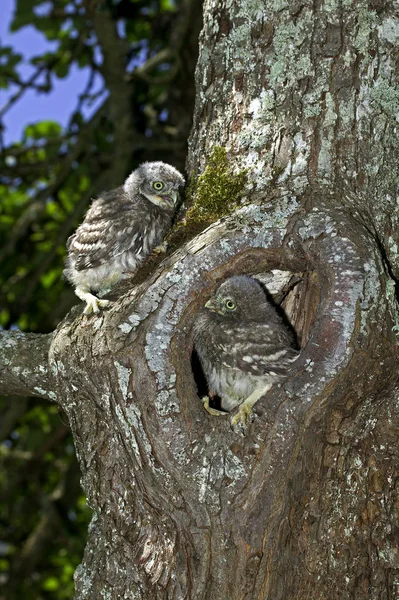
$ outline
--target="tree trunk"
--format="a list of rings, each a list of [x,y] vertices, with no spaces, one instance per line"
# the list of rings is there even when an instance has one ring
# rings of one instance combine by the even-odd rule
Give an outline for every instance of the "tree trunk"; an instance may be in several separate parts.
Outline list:
[[[216,145],[228,149],[228,176],[247,170],[248,180],[240,206],[164,260],[144,282],[133,286],[100,315],[86,319],[74,308],[52,336],[47,379],[40,387],[34,375],[31,390],[57,400],[68,415],[82,472],[82,484],[94,513],[84,558],[75,575],[78,600],[103,598],[215,600],[392,599],[399,597],[398,516],[398,347],[396,334],[399,268],[397,134],[399,55],[399,24],[391,3],[376,1],[310,3],[206,0],[197,74],[197,99],[188,165],[192,180],[202,173]],[[295,327],[303,350],[286,383],[275,387],[255,405],[256,417],[245,437],[231,431],[228,418],[214,418],[204,411],[199,398],[206,385],[193,352],[192,326],[196,313],[222,278],[236,273],[263,274]],[[15,395],[26,357],[6,369],[7,388]],[[26,394],[26,376],[20,386]]]

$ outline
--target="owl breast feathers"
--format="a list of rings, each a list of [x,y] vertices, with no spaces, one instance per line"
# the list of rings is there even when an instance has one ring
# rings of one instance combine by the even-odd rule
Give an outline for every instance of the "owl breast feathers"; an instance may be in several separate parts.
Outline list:
[[[219,395],[223,410],[230,412],[236,407],[240,406],[238,413],[231,420],[233,426],[239,424],[244,430],[252,413],[252,408],[256,401],[268,391],[272,385],[285,377],[299,353],[295,346],[294,334],[284,322],[274,306],[267,298],[262,286],[253,278],[244,276],[235,276],[224,281],[197,316],[194,329],[195,347],[201,362],[208,384],[210,398]],[[204,398],[204,404],[209,413],[217,415],[222,413],[209,407],[209,398]]]
[[[148,162],[142,164],[128,177],[123,186],[103,194],[93,202],[83,222],[67,242],[68,255],[64,275],[75,287],[75,294],[86,303],[85,313],[96,312],[102,307],[108,304],[109,300],[100,300],[91,292],[104,292],[128,274],[132,274],[142,262],[162,240],[170,226],[179,196],[179,188],[184,185],[184,178],[175,168],[162,162]]]

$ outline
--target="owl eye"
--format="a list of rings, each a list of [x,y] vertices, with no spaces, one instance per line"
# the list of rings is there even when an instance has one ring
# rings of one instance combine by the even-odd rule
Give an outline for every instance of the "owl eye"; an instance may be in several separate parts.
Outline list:
[[[228,310],[235,310],[236,308],[236,303],[231,299],[226,299],[225,301],[225,305]]]
[[[153,188],[157,191],[161,191],[164,187],[164,184],[162,182],[158,181],[157,181],[152,184]]]

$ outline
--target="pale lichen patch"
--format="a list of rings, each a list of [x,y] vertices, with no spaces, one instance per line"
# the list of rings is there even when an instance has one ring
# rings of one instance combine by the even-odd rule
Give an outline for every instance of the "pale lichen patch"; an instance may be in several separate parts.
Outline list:
[[[224,467],[225,473],[228,478],[232,480],[231,485],[236,482],[247,474],[243,463],[229,448],[225,454],[225,462]]]
[[[57,399],[57,395],[53,392],[52,391],[48,391],[38,386],[36,386],[33,388],[35,392],[36,392],[42,396],[45,397],[47,397],[54,401]]]
[[[378,26],[378,32],[380,40],[385,40],[390,43],[394,44],[398,43],[399,39],[399,23],[397,19],[393,19],[392,17],[387,17],[389,18],[384,19],[381,25]]]
[[[114,364],[117,370],[119,386],[124,398],[128,398],[129,384],[131,373],[130,369],[127,368],[115,360]]]
[[[121,333],[127,334],[131,332],[133,328],[133,326],[126,323],[123,323],[118,326],[118,328],[123,332]]]
[[[142,317],[138,314],[136,313],[132,313],[128,318],[128,319],[134,329],[135,328],[141,323]]]

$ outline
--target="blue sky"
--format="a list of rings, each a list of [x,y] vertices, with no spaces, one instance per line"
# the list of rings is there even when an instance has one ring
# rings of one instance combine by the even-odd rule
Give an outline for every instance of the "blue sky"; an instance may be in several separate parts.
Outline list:
[[[23,96],[6,114],[2,120],[5,127],[3,138],[6,145],[20,139],[24,128],[28,123],[32,123],[42,120],[54,120],[63,125],[67,123],[70,115],[76,105],[78,96],[83,90],[86,84],[89,74],[89,68],[79,69],[73,66],[69,76],[64,79],[54,78],[54,90],[49,94],[40,94],[29,89]],[[58,41],[50,42],[33,27],[29,26],[23,28],[14,33],[10,33],[9,30],[15,7],[15,0],[1,0],[0,37],[0,46],[12,46],[18,52],[24,55],[26,61],[17,69],[25,81],[33,71],[28,62],[29,58],[40,54],[44,51],[54,50],[58,46]],[[0,89],[0,110],[10,96],[10,92]],[[18,88],[14,87],[12,93],[16,92]],[[94,110],[94,105],[90,111]]]

